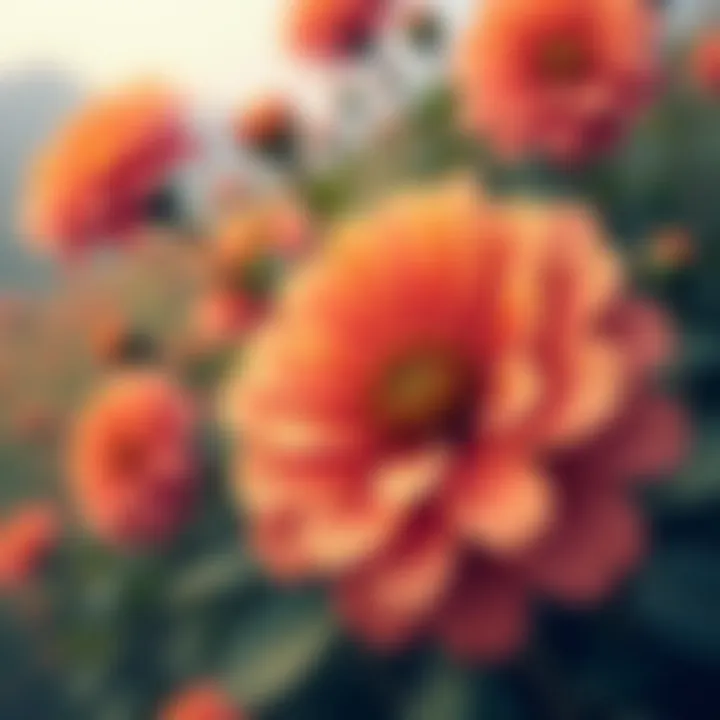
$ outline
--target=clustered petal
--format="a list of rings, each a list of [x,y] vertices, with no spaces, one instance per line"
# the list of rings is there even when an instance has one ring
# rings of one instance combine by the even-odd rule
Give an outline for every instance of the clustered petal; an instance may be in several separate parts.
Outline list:
[[[357,632],[380,645],[394,645],[424,633],[435,634],[461,655],[497,657],[512,651],[524,638],[530,598],[541,592],[577,603],[601,599],[634,565],[643,549],[643,523],[632,505],[630,481],[671,470],[684,449],[684,426],[677,408],[654,389],[653,372],[671,351],[670,333],[660,313],[627,292],[619,261],[588,210],[568,203],[537,204],[521,200],[489,201],[470,183],[452,182],[405,194],[332,230],[321,252],[291,280],[274,313],[249,348],[242,371],[224,393],[225,416],[243,447],[235,482],[237,496],[248,515],[257,552],[271,571],[283,579],[332,578],[341,611]]]

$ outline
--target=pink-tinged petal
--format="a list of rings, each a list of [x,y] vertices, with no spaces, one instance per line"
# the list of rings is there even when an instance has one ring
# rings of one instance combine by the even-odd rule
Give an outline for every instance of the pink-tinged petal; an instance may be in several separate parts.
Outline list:
[[[369,446],[369,438],[363,433],[361,428],[353,424],[342,424],[302,418],[279,417],[275,419],[269,419],[259,427],[248,427],[247,432],[253,443],[269,451],[281,453],[304,453],[310,455],[316,455],[322,453],[336,453],[356,452]]]
[[[676,336],[669,318],[657,305],[650,301],[641,299],[633,299],[622,302],[613,312],[609,322],[609,333],[623,345],[630,373],[638,377],[668,362],[672,357],[676,344]]]
[[[261,515],[277,511],[294,510],[299,511],[305,508],[311,508],[317,511],[324,511],[347,499],[352,489],[352,482],[361,480],[360,475],[351,471],[343,473],[334,470],[332,466],[315,463],[300,464],[272,462],[262,456],[249,458],[244,466],[243,472],[239,473],[234,489],[242,507],[247,511]]]
[[[540,420],[542,433],[553,445],[562,446],[575,444],[599,432],[610,422],[621,407],[627,391],[623,377],[620,354],[609,345],[597,342],[576,349],[566,360],[568,365],[562,387],[558,391],[552,407]]]
[[[504,661],[521,649],[527,637],[530,610],[526,588],[518,576],[501,568],[477,561],[469,563],[459,576],[460,580],[439,612],[436,619],[436,629],[444,645],[456,656],[473,660]]]
[[[624,445],[616,448],[618,468],[627,479],[666,476],[678,468],[683,459],[687,455],[690,442],[690,430],[687,416],[678,404],[666,398],[658,396],[641,403],[627,421],[627,432]]]
[[[572,604],[585,604],[599,602],[613,589],[616,584],[639,560],[643,553],[645,541],[641,518],[620,490],[590,488],[574,489],[565,499],[565,506],[554,530],[522,559],[521,565],[529,581],[541,591]]]
[[[296,518],[279,513],[259,516],[253,524],[250,535],[253,548],[264,567],[276,579],[287,582],[299,580],[313,574],[315,570],[311,561],[299,540],[301,529]]]
[[[590,475],[610,481],[629,483],[666,478],[679,467],[684,457],[688,455],[691,436],[688,418],[678,403],[664,397],[642,394],[629,404],[628,408],[609,430],[588,446],[579,448],[568,464],[575,475]]]
[[[402,517],[396,509],[383,507],[362,497],[355,502],[351,502],[348,506],[315,516],[305,525],[302,541],[317,568],[323,573],[337,573],[363,562],[381,550],[394,536],[398,530],[398,525]]]
[[[373,495],[380,504],[400,508],[416,506],[432,495],[445,479],[450,461],[450,454],[448,449],[440,445],[404,453],[385,462],[374,472],[371,479]]]
[[[459,469],[452,481],[448,509],[450,521],[462,534],[489,552],[504,555],[517,553],[534,541],[543,533],[552,519],[554,510],[554,496],[552,483],[536,469],[508,456],[486,456]]]
[[[455,566],[455,549],[448,533],[435,518],[422,514],[417,516],[381,554],[340,581],[336,596],[340,612],[373,643],[385,644],[391,637],[400,639],[405,629],[417,628],[426,621],[445,591]]]
[[[541,397],[543,382],[537,370],[530,361],[518,358],[507,358],[489,375],[487,395],[482,407],[482,427],[484,432],[499,434],[511,431],[522,425],[536,407]]]

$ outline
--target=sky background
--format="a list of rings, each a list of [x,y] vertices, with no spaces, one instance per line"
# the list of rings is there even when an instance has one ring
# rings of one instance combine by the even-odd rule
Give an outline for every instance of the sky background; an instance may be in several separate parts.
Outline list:
[[[0,0],[4,22],[0,24],[0,76],[29,68],[50,68],[76,78],[79,84],[89,87],[110,85],[141,74],[162,74],[208,101],[224,103],[269,86],[292,87],[297,83],[298,69],[284,57],[279,40],[282,8],[291,0]],[[462,23],[469,8],[482,0],[427,0],[431,4],[441,7],[456,25]],[[681,20],[691,16],[695,6],[713,4],[720,0],[673,0],[674,11]]]
[[[211,102],[226,102],[232,98],[274,85],[285,87],[294,83],[298,70],[283,55],[280,44],[281,12],[288,0],[0,0],[0,7],[8,5],[4,21],[0,26],[0,74],[40,66],[50,67],[72,75],[89,87],[112,84],[140,74],[157,73],[168,77]],[[440,6],[456,22],[463,17],[472,0],[433,0],[432,4]]]

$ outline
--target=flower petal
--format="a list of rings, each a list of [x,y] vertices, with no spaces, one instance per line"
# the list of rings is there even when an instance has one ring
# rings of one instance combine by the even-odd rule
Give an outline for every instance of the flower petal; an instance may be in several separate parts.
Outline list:
[[[644,532],[639,514],[633,510],[628,499],[618,490],[589,487],[577,490],[566,497],[562,516],[553,532],[539,543],[521,562],[528,579],[542,591],[574,604],[594,603],[604,598],[622,576],[639,560],[644,546]]]
[[[454,567],[455,554],[450,536],[433,517],[423,514],[417,516],[385,551],[340,582],[336,596],[340,610],[350,623],[372,642],[384,644],[392,638],[399,639],[405,629],[416,628],[429,616],[445,590]]]
[[[445,476],[449,463],[449,451],[440,445],[403,454],[383,463],[373,475],[371,480],[375,496],[379,503],[395,507],[408,507],[415,506],[430,496],[441,483]]]
[[[468,464],[458,472],[453,482],[449,510],[452,522],[463,534],[490,552],[501,554],[512,554],[521,550],[536,539],[545,529],[553,514],[554,499],[551,482],[538,471],[511,458],[487,456],[472,464]]]
[[[455,655],[465,658],[498,661],[506,659],[518,650],[526,639],[529,614],[527,593],[519,577],[506,570],[476,560],[463,569],[460,581],[438,614],[435,625],[443,644]]]

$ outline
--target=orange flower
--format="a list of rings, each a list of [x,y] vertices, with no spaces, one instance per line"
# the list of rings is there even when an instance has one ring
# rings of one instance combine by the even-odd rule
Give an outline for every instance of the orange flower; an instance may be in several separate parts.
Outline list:
[[[465,122],[472,131],[485,134],[502,155],[513,157],[536,152],[561,162],[580,162],[598,154],[615,144],[650,96],[655,83],[659,56],[656,46],[654,12],[646,0],[595,0],[588,2],[573,0],[488,0],[480,4],[479,14],[461,45],[457,66],[457,85]]]
[[[147,218],[151,201],[163,187],[174,167],[190,148],[180,100],[166,88],[153,85],[141,85],[122,89],[86,107],[66,125],[42,152],[31,174],[26,201],[25,224],[27,232],[40,243],[55,250],[71,254],[85,249],[94,244],[123,239]]]
[[[93,398],[78,419],[69,448],[70,477],[76,502],[85,520],[102,539],[121,546],[145,546],[169,540],[182,526],[191,513],[198,489],[197,460],[194,445],[194,410],[188,397],[165,376],[149,371],[136,371],[120,374]]]
[[[587,211],[569,204],[537,205],[520,201],[492,204],[461,183],[408,194],[374,213],[343,225],[324,243],[325,250],[289,284],[272,317],[247,350],[242,373],[225,392],[223,414],[244,448],[237,475],[237,492],[250,518],[254,542],[266,566],[280,578],[329,577],[336,581],[339,607],[355,630],[378,644],[400,643],[424,632],[435,633],[462,655],[497,657],[511,652],[523,640],[530,596],[539,591],[577,602],[600,598],[630,569],[641,553],[642,524],[629,499],[633,480],[672,468],[681,450],[682,427],[675,407],[653,394],[650,372],[667,355],[667,335],[656,311],[624,294],[618,260]]]
[[[292,51],[299,56],[317,60],[343,59],[364,53],[374,39],[385,17],[389,4],[388,0],[291,0],[287,18],[287,40]]]
[[[235,706],[231,699],[221,690],[210,684],[202,684],[190,688],[180,693],[170,701],[162,710],[159,716],[159,720],[241,720],[244,716]]]
[[[291,104],[283,98],[275,96],[268,96],[260,99],[246,108],[237,118],[234,124],[234,134],[238,143],[262,153],[272,156],[286,157],[292,152],[296,123],[295,111]]]
[[[695,79],[699,86],[713,96],[720,96],[720,29],[714,29],[703,36],[697,44],[692,54],[691,61],[691,68]]]
[[[18,510],[0,526],[0,589],[13,592],[23,589],[35,577],[58,544],[60,533],[60,523],[56,510],[52,505],[44,503],[34,503]]]

